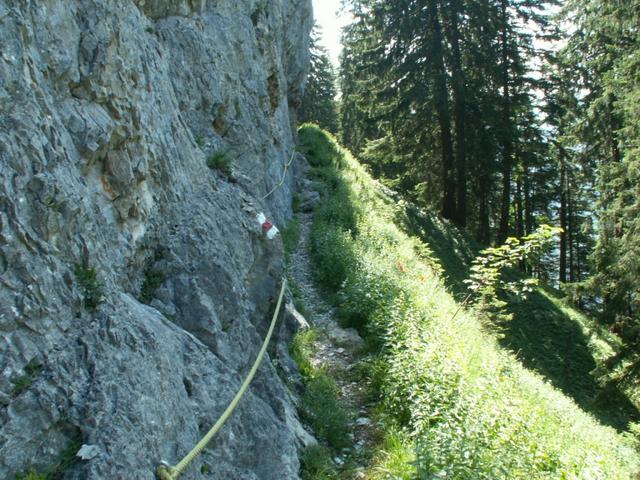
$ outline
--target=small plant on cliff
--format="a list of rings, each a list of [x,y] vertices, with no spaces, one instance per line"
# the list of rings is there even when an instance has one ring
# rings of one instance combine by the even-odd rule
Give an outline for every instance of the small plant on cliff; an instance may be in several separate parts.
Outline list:
[[[33,358],[26,366],[24,370],[25,372],[24,374],[13,381],[12,395],[17,396],[24,392],[30,387],[32,383],[34,378],[42,371],[43,365],[37,360]]]
[[[65,449],[61,451],[55,463],[44,469],[45,470],[41,473],[32,468],[25,472],[16,475],[15,480],[59,480],[65,477],[65,474],[75,465],[78,460],[76,455],[82,444],[80,432],[76,432]]]
[[[32,469],[28,471],[28,472],[16,475],[15,480],[47,480],[47,477],[44,475],[39,473],[33,469]]]
[[[89,311],[94,312],[100,304],[104,302],[103,285],[98,281],[96,269],[85,264],[76,264],[74,271],[77,280],[83,294],[83,306]]]
[[[214,170],[218,170],[228,176],[232,176],[232,164],[231,160],[226,151],[220,151],[216,152],[210,156],[207,160],[207,164],[210,169]]]
[[[162,284],[166,280],[166,276],[161,272],[157,270],[151,268],[147,268],[144,272],[144,278],[140,293],[140,300],[144,303],[149,303],[153,298],[156,291]]]

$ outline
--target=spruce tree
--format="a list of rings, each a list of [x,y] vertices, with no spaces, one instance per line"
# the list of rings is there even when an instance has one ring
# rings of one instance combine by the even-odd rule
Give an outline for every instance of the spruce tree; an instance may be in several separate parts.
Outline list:
[[[321,36],[320,28],[316,25],[312,31],[310,47],[310,55],[311,59],[310,70],[301,105],[298,112],[300,122],[312,122],[335,134],[338,130],[338,117],[336,99],[336,77],[326,49],[320,44]]]

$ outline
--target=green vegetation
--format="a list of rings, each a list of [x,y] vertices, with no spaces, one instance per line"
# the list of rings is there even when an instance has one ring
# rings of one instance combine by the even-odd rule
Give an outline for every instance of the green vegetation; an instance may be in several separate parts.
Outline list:
[[[294,218],[295,219],[290,220],[286,226],[281,232],[282,238],[286,259],[287,262],[290,254],[296,249],[298,244],[300,240],[300,225],[298,220]]]
[[[638,460],[633,439],[599,423],[537,372],[527,369],[514,355],[506,351],[471,312],[463,309],[454,317],[459,305],[443,284],[437,253],[444,248],[431,244],[426,248],[395,225],[398,219],[406,226],[411,220],[402,202],[393,201],[349,154],[338,146],[329,135],[308,124],[300,130],[301,149],[312,162],[315,176],[325,184],[325,198],[315,213],[311,249],[317,279],[335,301],[343,320],[365,335],[375,361],[371,361],[382,418],[395,433],[384,438],[367,473],[372,478],[527,479],[587,478],[628,479],[638,470]],[[606,341],[592,328],[587,346],[599,345],[604,354]],[[447,280],[451,285],[465,268],[450,258],[459,268]],[[458,237],[448,248],[465,250]],[[505,333],[506,342],[513,340],[514,332]],[[547,302],[559,309],[550,296]],[[546,294],[536,292],[538,300]],[[523,317],[515,313],[514,322]]]
[[[321,31],[317,24],[312,29],[310,47],[310,69],[301,105],[298,111],[300,122],[315,122],[323,128],[335,133],[338,129],[338,116],[336,98],[335,74],[333,66],[326,50],[321,44]]]
[[[103,285],[98,281],[96,269],[85,264],[76,264],[74,271],[77,281],[82,290],[83,296],[83,304],[86,310],[94,313],[97,308],[105,299],[103,293]]]
[[[140,296],[140,301],[144,303],[149,303],[154,297],[155,292],[162,284],[166,280],[166,276],[161,271],[150,268],[145,269],[143,283],[141,287]]]
[[[340,92],[340,140],[369,167],[374,177],[420,207],[437,211],[484,247],[502,245],[508,237],[524,238],[545,223],[563,228],[553,247],[529,273],[558,288],[623,343],[600,376],[607,389],[624,390],[640,409],[640,194],[640,33],[640,11],[637,1],[587,0],[415,0],[407,3],[381,0],[351,0],[344,4],[351,22],[343,31],[339,76]],[[436,231],[448,232],[438,220]],[[448,275],[455,274],[443,263]]]
[[[41,473],[33,468],[24,473],[16,475],[15,480],[62,480],[67,472],[70,470],[77,461],[76,453],[78,452],[82,444],[79,431],[75,431],[73,437],[69,442],[67,446],[60,454],[56,462]]]
[[[210,156],[207,160],[207,165],[210,169],[219,171],[229,177],[233,176],[232,175],[232,163],[231,159],[226,151],[220,151],[216,152]]]
[[[39,473],[33,469],[32,469],[27,472],[22,474],[20,474],[16,475],[15,480],[48,480],[46,476],[42,474]]]
[[[303,451],[300,457],[301,467],[300,473],[303,480],[337,480],[338,478],[336,470],[332,462],[330,449],[322,445],[315,445],[307,448]]]
[[[520,239],[510,236],[502,246],[483,249],[473,262],[468,279],[464,280],[468,287],[475,311],[494,325],[498,325],[513,319],[513,315],[504,312],[504,308],[508,303],[499,298],[499,293],[503,292],[526,300],[527,294],[532,292],[539,283],[539,279],[517,275],[513,278],[508,278],[508,269],[512,269],[520,265],[527,267],[548,248],[555,235],[562,231],[558,228],[542,225],[535,232]]]
[[[38,360],[33,359],[25,366],[25,374],[19,377],[13,381],[12,395],[17,396],[27,390],[31,385],[35,377],[41,373],[43,366]]]
[[[300,412],[302,417],[312,428],[316,436],[327,443],[329,447],[337,451],[349,445],[348,432],[348,415],[345,409],[339,404],[337,387],[334,381],[327,372],[312,365],[310,359],[315,350],[315,342],[320,332],[314,329],[307,329],[296,334],[291,343],[290,350],[292,357],[299,367],[305,384],[305,390],[300,401]]]
[[[372,462],[375,466],[370,473],[369,480],[387,480],[391,478],[398,480],[413,480],[416,478],[415,451],[413,444],[407,436],[393,428],[387,431]]]
[[[577,402],[584,410],[596,416],[602,423],[613,426],[620,431],[626,430],[630,421],[637,422],[640,418],[636,407],[630,400],[636,389],[625,395],[622,388],[610,380],[625,369],[611,369],[610,365],[618,361],[625,351],[621,340],[595,319],[581,313],[558,298],[558,292],[545,286],[529,292],[525,300],[515,295],[499,294],[498,298],[507,303],[503,315],[511,317],[510,321],[489,324],[493,331],[499,331],[499,343],[509,351],[516,352],[518,359],[525,367],[541,374],[557,388]],[[471,274],[470,268],[480,249],[471,238],[438,218],[408,204],[403,214],[396,215],[406,231],[417,235],[429,248],[436,260],[441,264],[446,275],[442,277],[446,285],[461,302],[469,295],[466,280]],[[517,280],[523,277],[514,270],[508,272],[507,280]]]

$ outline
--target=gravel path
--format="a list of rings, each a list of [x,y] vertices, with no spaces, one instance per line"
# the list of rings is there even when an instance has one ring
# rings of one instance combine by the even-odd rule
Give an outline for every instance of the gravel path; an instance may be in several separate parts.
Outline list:
[[[357,375],[353,368],[362,357],[363,340],[354,329],[341,327],[338,323],[336,311],[324,298],[316,287],[312,277],[309,250],[309,242],[312,219],[312,213],[298,213],[297,218],[300,225],[300,239],[297,250],[290,255],[288,270],[297,287],[306,311],[307,321],[320,331],[316,343],[316,351],[311,360],[312,366],[324,368],[334,379],[339,391],[339,401],[351,413],[350,434],[352,446],[334,457],[333,461],[341,471],[341,478],[349,479],[367,479],[364,469],[375,433],[375,426],[370,419],[369,406],[366,399],[367,383],[365,379]]]

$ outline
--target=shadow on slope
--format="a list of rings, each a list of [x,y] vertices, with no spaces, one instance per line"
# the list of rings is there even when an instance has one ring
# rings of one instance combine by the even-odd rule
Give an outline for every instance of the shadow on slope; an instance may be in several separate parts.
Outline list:
[[[500,343],[504,347],[515,352],[524,366],[540,373],[550,380],[553,385],[575,400],[584,410],[594,415],[601,423],[609,425],[621,431],[626,429],[629,421],[637,422],[640,418],[640,414],[624,393],[612,385],[604,387],[597,382],[597,372],[608,357],[615,352],[609,343],[602,337],[591,320],[574,311],[551,293],[541,288],[531,294],[526,301],[510,299],[507,309],[513,314],[513,320],[505,325]]]
[[[615,354],[615,339],[607,332],[599,331],[594,321],[581,314],[563,302],[551,291],[540,288],[528,295],[527,301],[513,297],[505,298],[508,304],[507,309],[514,319],[501,328],[500,346],[514,352],[524,366],[541,374],[557,388],[570,397],[584,410],[592,414],[602,423],[622,431],[627,429],[628,422],[640,421],[640,412],[620,389],[613,385],[602,386],[598,383],[597,373],[603,371],[604,362]],[[480,248],[474,241],[440,218],[409,204],[405,210],[404,225],[409,233],[417,236],[428,245],[442,266],[446,285],[460,302],[468,295],[464,281],[468,277],[470,264]]]

